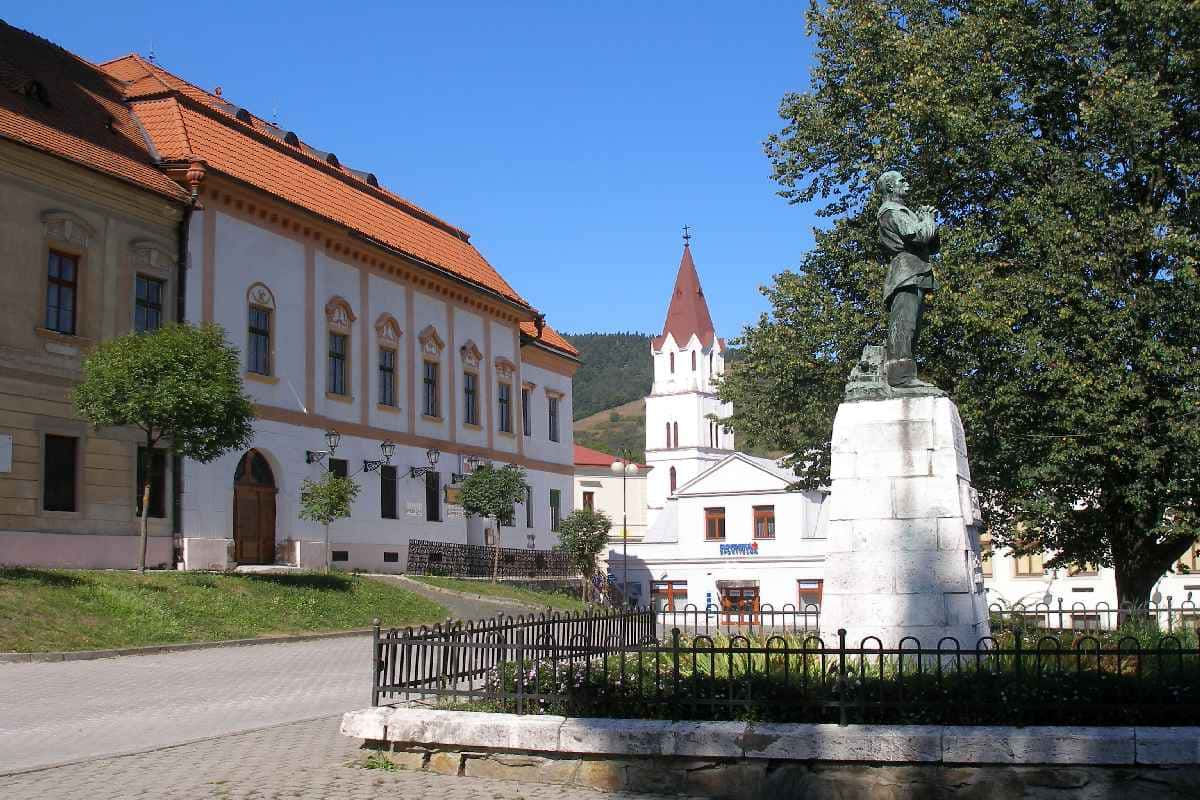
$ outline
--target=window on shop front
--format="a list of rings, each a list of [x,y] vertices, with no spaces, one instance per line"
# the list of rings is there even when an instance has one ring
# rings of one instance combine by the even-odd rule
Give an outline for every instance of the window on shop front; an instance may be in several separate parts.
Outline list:
[[[655,581],[652,585],[651,595],[656,611],[681,611],[687,602],[687,580],[664,580],[662,581]]]

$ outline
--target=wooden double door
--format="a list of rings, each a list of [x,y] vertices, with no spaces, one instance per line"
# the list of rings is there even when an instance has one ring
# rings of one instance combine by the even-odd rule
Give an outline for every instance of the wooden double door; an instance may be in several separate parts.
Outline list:
[[[255,449],[245,454],[239,463],[234,480],[233,536],[235,545],[235,561],[240,564],[274,564],[275,558],[276,488],[273,473],[265,458]]]

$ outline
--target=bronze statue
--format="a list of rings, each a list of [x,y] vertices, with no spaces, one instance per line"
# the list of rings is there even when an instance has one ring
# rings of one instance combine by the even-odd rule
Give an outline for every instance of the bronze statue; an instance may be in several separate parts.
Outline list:
[[[918,379],[913,355],[919,335],[926,294],[934,291],[939,287],[929,260],[940,248],[934,207],[922,206],[914,212],[902,202],[909,190],[908,182],[898,171],[888,171],[879,177],[875,186],[884,198],[878,213],[879,241],[890,262],[883,290],[883,302],[887,317],[887,344],[883,372],[887,385],[894,389],[932,389],[932,385]]]

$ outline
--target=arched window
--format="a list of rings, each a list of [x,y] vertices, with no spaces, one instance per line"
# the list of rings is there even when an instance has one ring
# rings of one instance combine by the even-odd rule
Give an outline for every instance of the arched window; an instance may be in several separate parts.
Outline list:
[[[675,357],[674,353],[669,353],[669,365],[670,373],[674,374],[675,368]]]
[[[666,422],[666,447],[669,448],[671,447],[671,427],[670,422]]]
[[[275,303],[272,292],[263,283],[255,283],[247,291],[248,314],[247,355],[247,372],[264,376],[272,376],[273,356]]]
[[[398,356],[401,333],[399,325],[392,315],[385,313],[380,315],[375,326],[378,342],[377,373],[377,402],[379,406],[388,409],[395,409],[398,405]]]
[[[695,351],[691,351],[691,368],[693,372],[697,370],[697,360]]]
[[[679,447],[678,432],[678,423],[674,421],[672,428],[673,437],[674,443],[674,447],[677,448]]]
[[[673,495],[675,493],[677,486],[677,477],[676,468],[672,466],[669,472],[670,491]]]

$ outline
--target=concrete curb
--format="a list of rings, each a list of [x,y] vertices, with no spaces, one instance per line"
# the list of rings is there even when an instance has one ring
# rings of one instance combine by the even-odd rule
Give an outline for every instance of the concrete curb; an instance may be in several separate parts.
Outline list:
[[[91,660],[127,656],[151,655],[226,647],[233,647],[300,642],[325,639],[346,638],[371,635],[372,628],[321,633],[269,636],[248,639],[226,640],[100,650],[70,651],[51,651],[27,653],[11,652],[0,652],[0,663],[36,663]]]

